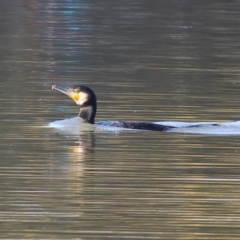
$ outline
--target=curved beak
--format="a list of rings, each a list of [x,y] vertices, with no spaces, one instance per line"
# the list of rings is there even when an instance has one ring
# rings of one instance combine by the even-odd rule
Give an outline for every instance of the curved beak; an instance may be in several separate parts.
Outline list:
[[[56,90],[63,93],[68,96],[73,100],[76,102],[79,100],[80,96],[80,94],[75,92],[73,88],[64,86],[57,85],[53,85],[52,88],[52,90]]]

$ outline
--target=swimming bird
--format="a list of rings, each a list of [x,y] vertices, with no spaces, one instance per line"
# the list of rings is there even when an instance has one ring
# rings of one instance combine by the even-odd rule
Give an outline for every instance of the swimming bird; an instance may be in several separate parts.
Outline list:
[[[70,87],[57,85],[53,85],[51,90],[56,90],[65,94],[75,101],[75,102],[80,108],[79,114],[78,116],[86,122],[90,124],[95,124],[99,125],[116,127],[123,128],[143,130],[158,131],[166,132],[174,128],[176,128],[172,126],[168,126],[157,124],[146,122],[142,122],[120,121],[102,121],[95,123],[95,118],[97,110],[97,99],[95,94],[93,90],[90,88],[86,86],[80,85],[75,85]]]

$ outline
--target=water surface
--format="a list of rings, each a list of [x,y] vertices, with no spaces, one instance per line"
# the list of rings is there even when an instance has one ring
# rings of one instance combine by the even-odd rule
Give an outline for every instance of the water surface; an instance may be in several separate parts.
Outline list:
[[[2,239],[150,239],[239,239],[239,225],[240,215],[239,136],[226,136],[175,134],[142,131],[95,131],[88,129],[74,135],[56,132],[54,128],[45,128],[50,122],[76,116],[79,111],[74,103],[65,96],[51,91],[51,84],[86,84],[93,88],[98,98],[97,120],[159,121],[214,122],[239,120],[239,18],[240,10],[238,1],[150,1],[73,1],[15,0],[14,3],[4,1],[0,3],[0,73],[1,119],[0,132],[2,137],[0,141],[0,235]]]

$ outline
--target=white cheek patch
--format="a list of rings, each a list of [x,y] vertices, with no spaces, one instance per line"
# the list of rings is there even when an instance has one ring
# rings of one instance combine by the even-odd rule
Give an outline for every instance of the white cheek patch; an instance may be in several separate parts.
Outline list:
[[[75,102],[79,105],[83,105],[86,101],[87,103],[89,96],[88,94],[84,92],[80,92],[79,96],[80,94],[80,96],[78,100]]]

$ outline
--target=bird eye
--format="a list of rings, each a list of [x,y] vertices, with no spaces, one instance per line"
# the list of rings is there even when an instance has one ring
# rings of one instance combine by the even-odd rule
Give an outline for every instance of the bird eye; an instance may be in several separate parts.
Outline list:
[[[73,90],[76,92],[74,93],[79,93],[81,91],[79,90],[81,89],[77,88]]]

